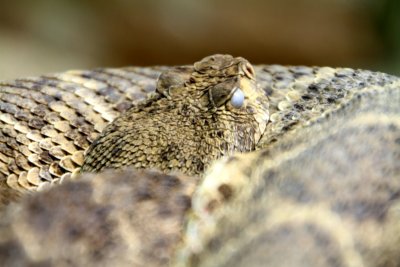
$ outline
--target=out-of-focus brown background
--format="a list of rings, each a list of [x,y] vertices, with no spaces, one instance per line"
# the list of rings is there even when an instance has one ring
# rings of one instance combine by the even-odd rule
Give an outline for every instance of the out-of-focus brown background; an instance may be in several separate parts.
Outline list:
[[[253,63],[266,63],[343,66],[366,68],[400,74],[400,1],[396,0],[171,0],[56,0],[17,0],[0,3],[0,79],[7,79],[50,72],[105,66],[180,64],[190,63],[212,53],[229,53],[246,57]]]

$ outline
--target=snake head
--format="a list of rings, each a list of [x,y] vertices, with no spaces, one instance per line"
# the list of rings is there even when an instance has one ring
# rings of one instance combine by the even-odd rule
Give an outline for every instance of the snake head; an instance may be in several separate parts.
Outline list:
[[[254,69],[250,63],[245,59],[241,57],[233,57],[229,55],[217,55],[209,56],[194,64],[194,72],[189,80],[193,83],[198,90],[202,91],[203,96],[198,102],[217,113],[232,114],[234,119],[238,119],[237,123],[240,123],[240,119],[247,117],[248,120],[255,120],[257,125],[254,135],[254,139],[257,144],[266,128],[267,123],[269,119],[269,102],[264,90],[261,89],[257,83]]]
[[[263,90],[257,85],[254,70],[248,61],[242,58],[225,55],[214,55],[205,58],[191,66],[187,66],[171,68],[161,74],[157,82],[156,92],[143,101],[138,103],[119,117],[106,127],[97,140],[94,141],[86,154],[82,171],[98,171],[105,168],[117,168],[127,165],[132,165],[136,168],[144,168],[155,167],[165,171],[178,170],[188,174],[195,175],[202,174],[207,167],[218,158],[238,152],[245,152],[254,150],[264,131],[269,117],[268,108],[268,100]]]

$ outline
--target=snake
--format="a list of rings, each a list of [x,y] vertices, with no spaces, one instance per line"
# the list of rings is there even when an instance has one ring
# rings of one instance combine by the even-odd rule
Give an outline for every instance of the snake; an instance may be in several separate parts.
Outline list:
[[[67,72],[0,82],[0,199],[3,207],[0,221],[0,261],[6,265],[75,266],[387,266],[397,266],[399,262],[400,131],[400,80],[396,76],[372,71],[343,68],[269,65],[252,65],[244,58],[227,55],[211,55],[190,66],[102,69]]]

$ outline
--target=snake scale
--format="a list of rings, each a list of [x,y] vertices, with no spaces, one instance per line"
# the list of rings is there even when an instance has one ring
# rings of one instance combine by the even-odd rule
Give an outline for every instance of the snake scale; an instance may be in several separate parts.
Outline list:
[[[244,59],[221,54],[203,58],[192,66],[103,69],[67,72],[0,83],[0,198],[2,206],[0,221],[0,263],[5,266],[338,266],[400,266],[400,252],[400,78],[383,73],[343,68],[268,65],[252,66]],[[100,171],[78,175],[81,165],[85,171]]]

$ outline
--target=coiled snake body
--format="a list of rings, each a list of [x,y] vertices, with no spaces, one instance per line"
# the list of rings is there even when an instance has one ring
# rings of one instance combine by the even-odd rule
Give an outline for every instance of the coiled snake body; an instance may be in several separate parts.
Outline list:
[[[176,266],[399,266],[400,225],[398,212],[400,191],[400,79],[383,73],[342,68],[263,65],[252,67],[246,60],[225,55],[214,55],[197,62],[195,66],[109,69],[77,71],[0,83],[0,199],[5,207],[0,220],[0,260],[4,265],[95,266],[162,266],[170,264]],[[76,175],[81,165],[84,171],[102,171],[97,174]],[[138,104],[131,105],[155,89],[154,94]],[[104,167],[119,169],[103,171]],[[140,170],[150,168],[162,170]]]

